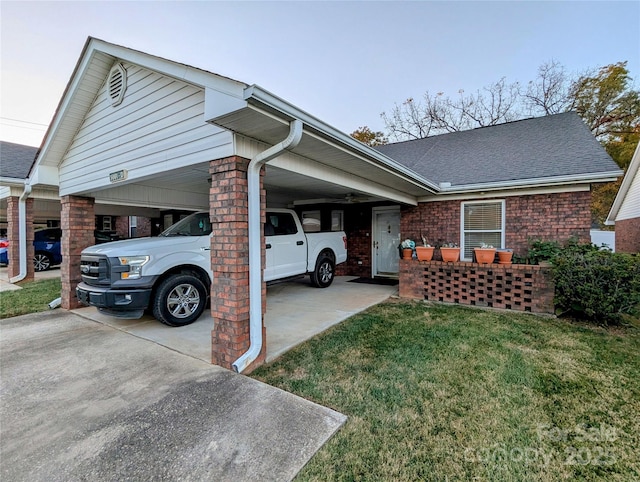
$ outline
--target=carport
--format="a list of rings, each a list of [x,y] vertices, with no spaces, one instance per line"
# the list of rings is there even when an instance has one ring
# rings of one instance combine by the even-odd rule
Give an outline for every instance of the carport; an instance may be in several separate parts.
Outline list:
[[[213,280],[211,288],[213,328],[211,335],[213,363],[241,371],[265,360],[267,352],[264,340],[268,332],[263,323],[266,287],[261,280],[263,249],[261,240],[265,206],[282,207],[350,203],[353,197],[397,207],[417,204],[418,198],[433,194],[438,188],[394,161],[261,88],[143,53],[90,38],[87,42],[40,150],[34,172],[56,170],[62,204],[63,251],[62,280],[62,308],[76,309],[75,288],[80,279],[79,259],[81,250],[92,243],[93,218],[99,205],[122,206],[133,209],[156,209],[209,210],[212,224],[211,257]]]

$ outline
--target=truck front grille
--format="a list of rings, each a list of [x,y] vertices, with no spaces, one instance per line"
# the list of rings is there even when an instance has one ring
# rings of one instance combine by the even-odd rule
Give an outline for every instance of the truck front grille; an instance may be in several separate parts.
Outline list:
[[[82,255],[81,260],[80,267],[83,281],[88,284],[95,285],[107,286],[111,284],[110,269],[108,259],[104,256]]]

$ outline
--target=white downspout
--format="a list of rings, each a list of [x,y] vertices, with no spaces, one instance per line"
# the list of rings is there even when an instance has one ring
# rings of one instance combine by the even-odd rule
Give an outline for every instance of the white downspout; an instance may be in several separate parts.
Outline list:
[[[24,279],[27,274],[27,248],[26,231],[27,233],[26,224],[26,200],[33,189],[30,184],[25,183],[23,192],[19,200],[18,214],[19,218],[19,254],[20,252],[19,262],[20,270],[18,275],[9,279],[10,283],[16,283]]]
[[[283,141],[260,153],[249,163],[247,176],[248,182],[248,213],[249,235],[249,280],[250,314],[249,326],[250,330],[250,348],[232,364],[236,372],[240,373],[245,369],[257,358],[262,348],[262,251],[260,222],[261,210],[260,187],[260,171],[262,166],[285,151],[297,147],[302,137],[303,123],[297,119],[290,122],[290,130],[288,135]]]

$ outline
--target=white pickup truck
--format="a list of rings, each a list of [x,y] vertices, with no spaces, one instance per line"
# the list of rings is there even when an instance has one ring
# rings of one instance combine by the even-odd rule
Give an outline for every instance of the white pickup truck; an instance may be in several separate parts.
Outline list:
[[[75,292],[81,303],[97,307],[103,313],[122,318],[139,318],[148,309],[158,320],[170,326],[182,326],[193,322],[200,317],[206,306],[213,277],[211,266],[211,241],[212,229],[208,212],[198,212],[187,217],[170,227],[157,237],[132,239],[90,246],[81,252],[81,280]],[[265,225],[266,261],[264,272],[265,282],[308,274],[314,287],[326,288],[332,283],[336,264],[347,261],[346,236],[344,232],[305,233],[295,211],[284,209],[267,209]]]

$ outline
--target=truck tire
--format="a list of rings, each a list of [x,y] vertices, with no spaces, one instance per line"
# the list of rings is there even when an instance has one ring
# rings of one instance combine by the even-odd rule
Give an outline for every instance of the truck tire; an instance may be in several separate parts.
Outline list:
[[[175,327],[187,325],[197,320],[201,315],[205,308],[207,295],[205,286],[198,278],[192,275],[184,274],[174,275],[166,279],[160,284],[153,301],[153,314],[156,319],[169,326]]]
[[[312,285],[319,288],[325,288],[331,285],[334,278],[335,264],[332,258],[326,255],[322,254],[317,259],[314,271],[311,273],[310,277]]]

